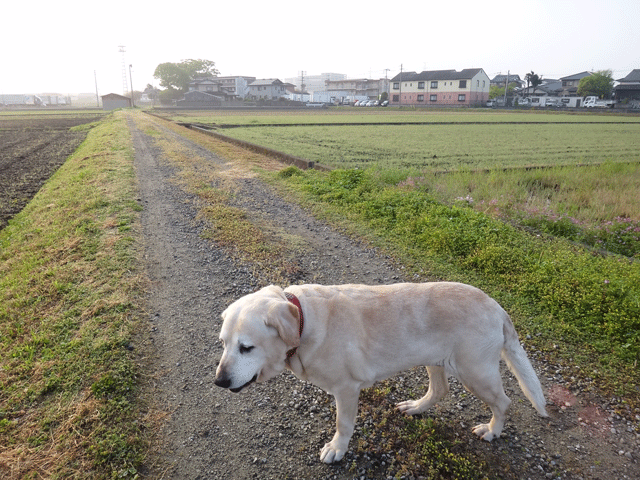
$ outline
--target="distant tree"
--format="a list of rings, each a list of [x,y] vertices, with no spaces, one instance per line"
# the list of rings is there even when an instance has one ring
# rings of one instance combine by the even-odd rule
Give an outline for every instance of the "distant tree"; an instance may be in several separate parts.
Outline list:
[[[158,65],[154,73],[154,78],[159,80],[160,86],[168,90],[172,90],[182,94],[188,91],[189,83],[196,78],[201,77],[213,77],[219,73],[213,61],[200,59],[196,60],[192,59],[188,59],[177,63],[167,62]]]
[[[379,99],[381,103],[388,100],[388,94],[385,90],[385,92],[382,92]]]
[[[529,86],[532,86],[534,91],[537,86],[541,84],[543,80],[542,77],[532,71],[531,72],[525,75],[525,79],[527,82],[527,90],[529,94]]]
[[[183,60],[179,65],[186,70],[192,79],[200,77],[214,77],[220,73],[215,67],[215,63],[213,61],[201,59],[193,60],[195,59],[189,59],[187,60]]]
[[[157,99],[159,94],[159,92],[153,85],[149,84],[147,84],[147,85],[142,93],[147,95],[148,98],[153,99]]]
[[[577,92],[579,96],[597,96],[600,98],[609,97],[613,91],[613,85],[612,70],[601,70],[581,79],[578,86]]]

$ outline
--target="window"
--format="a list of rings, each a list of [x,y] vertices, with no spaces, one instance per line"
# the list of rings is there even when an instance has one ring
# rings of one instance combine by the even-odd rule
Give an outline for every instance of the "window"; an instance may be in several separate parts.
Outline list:
[[[437,89],[438,87],[438,81],[431,81],[431,88],[433,89]]]
[[[430,101],[435,102],[437,101],[437,95],[433,94],[434,95],[430,95]]]
[[[459,94],[458,97],[458,101],[460,101],[464,102],[466,98],[466,95],[464,94]]]
[[[425,87],[425,82],[418,82],[418,89],[424,89]]]
[[[399,82],[395,82],[393,85],[393,89],[398,90],[399,88]]]
[[[399,101],[399,95],[393,95],[393,101],[394,103],[398,103]]]
[[[418,95],[417,97],[417,101],[419,102],[423,102],[424,100],[424,95]]]
[[[459,83],[459,88],[466,88],[467,82],[466,80],[460,80]]]

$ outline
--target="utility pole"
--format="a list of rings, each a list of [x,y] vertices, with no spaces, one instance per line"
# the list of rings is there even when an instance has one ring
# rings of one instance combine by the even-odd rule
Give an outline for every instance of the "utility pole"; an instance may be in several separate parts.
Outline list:
[[[96,71],[94,69],[94,77],[96,92],[96,96],[97,106],[99,109],[100,105],[98,92],[98,88]]]
[[[391,70],[387,68],[388,69],[384,69],[385,73],[385,91],[387,94],[387,102],[389,99],[389,93],[390,95],[389,89],[388,72]]]
[[[130,63],[129,68],[129,76],[131,88],[131,99],[132,107],[135,107],[134,98],[134,92],[132,82],[132,77],[131,72],[132,66]]]
[[[303,96],[305,88],[304,77],[306,73],[305,71],[301,71],[300,73],[301,77],[301,85],[300,89],[301,91],[301,95],[300,100],[303,101],[304,101]]]
[[[508,70],[508,71],[505,83],[505,88],[504,101],[504,105],[506,108],[507,104],[507,94],[509,79],[510,70]]]
[[[403,67],[402,63],[400,67],[399,90],[399,106],[401,106],[402,98],[402,79]]]

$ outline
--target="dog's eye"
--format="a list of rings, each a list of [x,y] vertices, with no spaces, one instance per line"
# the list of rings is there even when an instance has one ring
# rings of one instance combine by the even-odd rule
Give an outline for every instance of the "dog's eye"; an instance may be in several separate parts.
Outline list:
[[[248,353],[255,348],[253,347],[255,346],[247,346],[240,344],[239,348],[239,352],[242,354]]]

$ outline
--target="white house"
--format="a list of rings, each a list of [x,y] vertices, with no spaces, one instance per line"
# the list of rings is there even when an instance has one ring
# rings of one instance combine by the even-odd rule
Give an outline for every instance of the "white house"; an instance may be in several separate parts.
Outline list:
[[[256,100],[276,100],[287,97],[287,92],[285,84],[278,79],[259,79],[249,84],[249,98]]]

